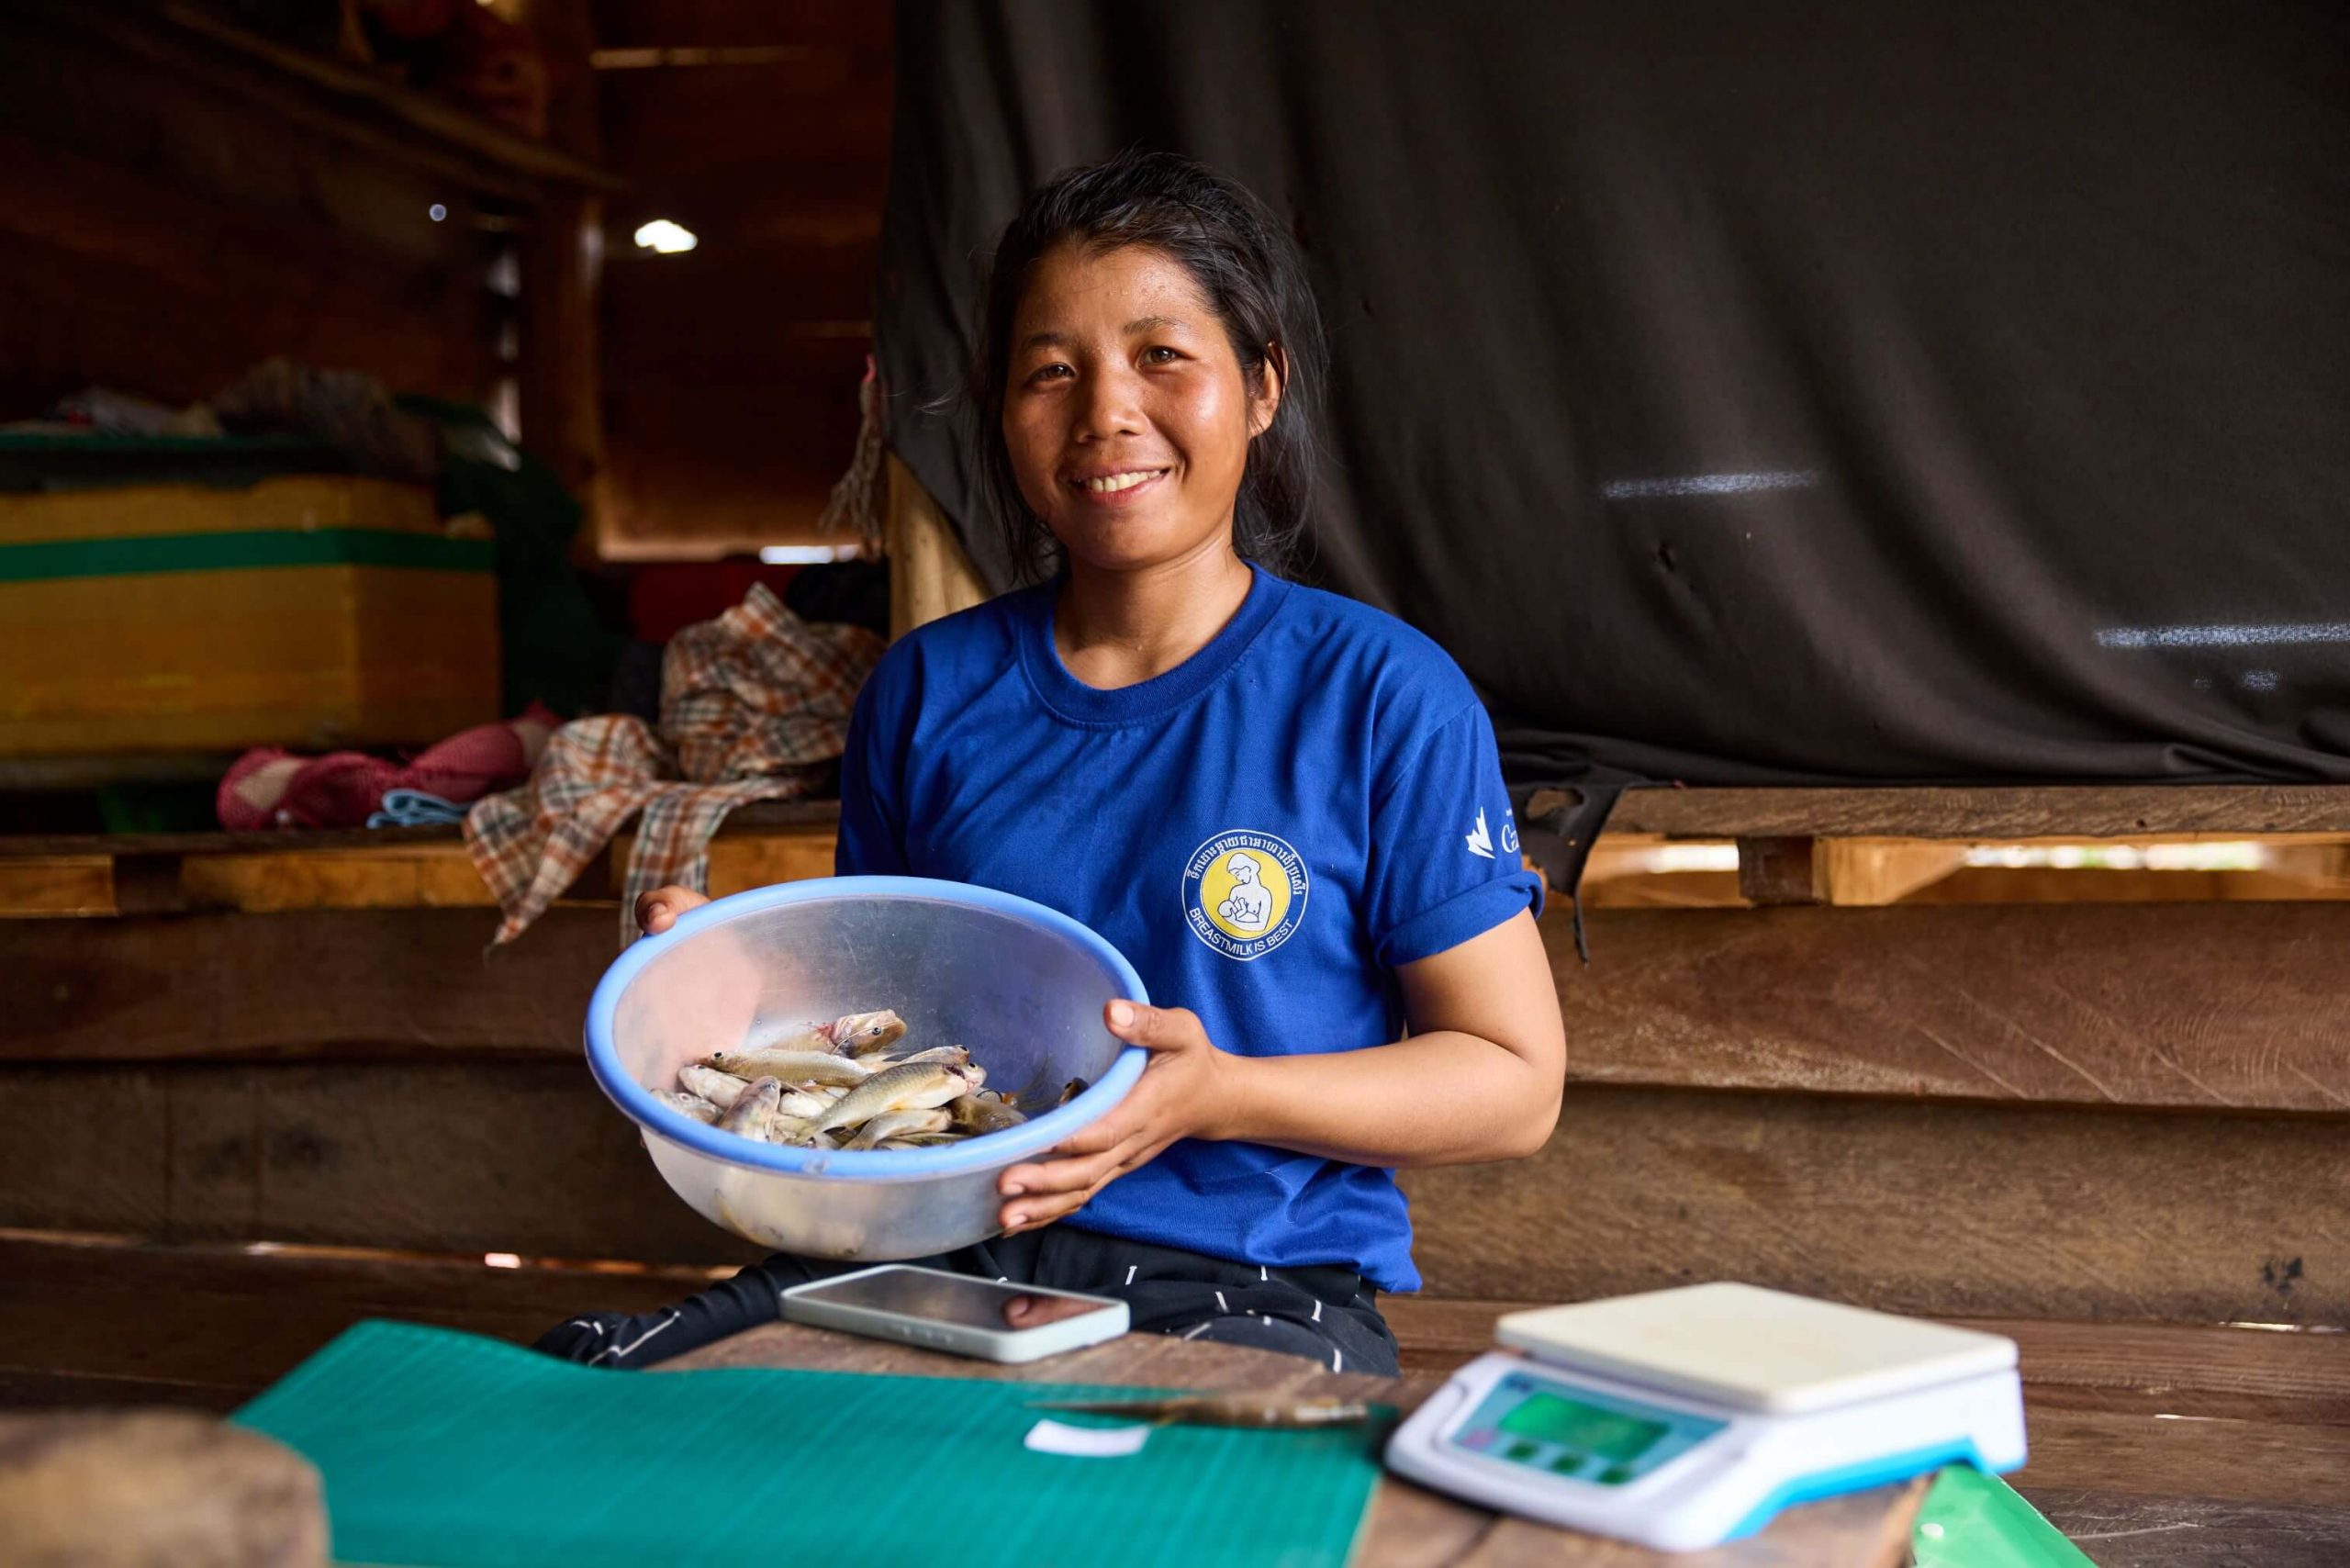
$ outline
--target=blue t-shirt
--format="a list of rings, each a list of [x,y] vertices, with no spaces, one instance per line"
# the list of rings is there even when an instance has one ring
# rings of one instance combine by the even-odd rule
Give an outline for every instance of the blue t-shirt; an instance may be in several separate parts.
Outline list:
[[[1053,642],[1054,584],[1011,594],[916,630],[890,649],[858,700],[842,769],[841,874],[910,874],[990,886],[1062,911],[1099,933],[1129,958],[1157,1003],[1192,1009],[1221,1049],[1256,1057],[1350,1050],[1394,1041],[1404,1025],[1393,969],[1472,938],[1541,902],[1540,880],[1524,870],[1488,720],[1469,682],[1436,644],[1383,612],[1259,572],[1238,613],[1205,647],[1176,668],[1127,689],[1094,689],[1069,674]],[[1386,1291],[1417,1289],[1406,1204],[1390,1172],[1252,1143],[1185,1140],[1107,1187],[1072,1219],[1084,1228],[1267,1266],[1347,1265]]]

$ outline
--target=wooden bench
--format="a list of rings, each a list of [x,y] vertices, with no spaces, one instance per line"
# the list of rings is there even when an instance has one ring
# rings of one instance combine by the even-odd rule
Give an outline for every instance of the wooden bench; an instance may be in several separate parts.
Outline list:
[[[1576,959],[1561,899],[1544,920],[1574,1053],[1561,1134],[1532,1161],[1410,1175],[1427,1296],[1392,1304],[1407,1352],[1426,1367],[1480,1349],[1501,1306],[1729,1276],[1916,1314],[1998,1322],[2025,1342],[2036,1454],[2022,1485],[2106,1562],[2196,1561],[2131,1553],[2242,1539],[2259,1562],[2338,1561],[2350,1551],[2350,1413],[2338,1331],[2350,1316],[2350,992],[2340,981],[2350,916],[2325,851],[2350,837],[2350,790],[1647,790],[1625,798],[1599,855],[1695,842],[1740,845],[1734,884],[1644,900],[1635,876],[1603,877],[1587,901],[1591,964]],[[453,835],[23,842],[0,847],[0,890],[50,890],[48,916],[0,924],[0,1226],[184,1243],[263,1241],[710,1266],[747,1255],[675,1203],[577,1064],[579,1016],[616,938],[609,872],[598,871],[517,945],[485,955],[491,919]],[[2188,900],[1986,902],[1950,896],[1966,841],[2256,835],[2303,857],[2295,872],[2195,873]],[[743,812],[712,854],[719,890],[826,869],[830,827],[820,807]],[[2212,877],[2270,877],[2233,891]]]

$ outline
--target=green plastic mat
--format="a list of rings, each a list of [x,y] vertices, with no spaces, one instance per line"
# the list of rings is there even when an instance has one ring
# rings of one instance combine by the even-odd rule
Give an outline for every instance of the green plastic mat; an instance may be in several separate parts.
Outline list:
[[[1061,1458],[1024,1450],[1031,1400],[1135,1394],[1135,1390],[775,1370],[653,1373],[576,1367],[496,1340],[410,1325],[372,1321],[353,1327],[233,1417],[302,1451],[323,1473],[336,1558],[345,1562],[421,1565],[822,1563],[828,1567],[952,1560],[958,1568],[1002,1564],[1340,1568],[1348,1555],[1378,1474],[1372,1434],[1163,1428],[1131,1459]]]
[[[1963,1464],[1944,1468],[1930,1491],[1913,1530],[1912,1551],[1917,1568],[2095,1568],[2095,1563],[2003,1481]]]

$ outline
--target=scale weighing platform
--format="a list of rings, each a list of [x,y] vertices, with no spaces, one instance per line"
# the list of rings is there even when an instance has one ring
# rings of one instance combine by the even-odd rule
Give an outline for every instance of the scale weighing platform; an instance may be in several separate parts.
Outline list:
[[[1502,1347],[1457,1372],[1391,1438],[1386,1461],[1397,1473],[1489,1507],[1669,1551],[1698,1550],[1752,1534],[1792,1504],[1889,1484],[1963,1461],[1995,1474],[2021,1466],[2026,1450],[2015,1342],[2003,1338],[1734,1283],[1716,1283],[1505,1315],[1496,1327]]]

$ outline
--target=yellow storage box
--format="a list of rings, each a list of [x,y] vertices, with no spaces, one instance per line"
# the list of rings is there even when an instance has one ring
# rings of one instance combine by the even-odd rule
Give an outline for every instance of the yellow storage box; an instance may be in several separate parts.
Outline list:
[[[233,749],[271,743],[310,751],[345,745],[420,745],[498,716],[500,672],[492,543],[448,536],[425,489],[370,478],[292,475],[238,488],[166,485],[0,496],[0,757]]]

